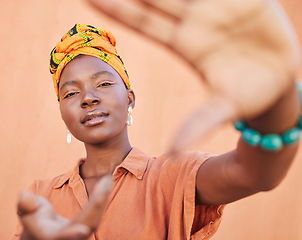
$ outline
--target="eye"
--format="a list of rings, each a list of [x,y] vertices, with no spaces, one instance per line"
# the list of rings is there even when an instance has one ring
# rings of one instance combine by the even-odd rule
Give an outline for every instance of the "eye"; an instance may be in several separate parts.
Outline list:
[[[76,92],[70,92],[66,94],[63,96],[63,99],[65,99],[73,96],[78,93]]]
[[[114,82],[108,81],[103,81],[105,82],[101,82],[101,83],[96,86],[98,87],[104,87],[109,86],[114,84]]]

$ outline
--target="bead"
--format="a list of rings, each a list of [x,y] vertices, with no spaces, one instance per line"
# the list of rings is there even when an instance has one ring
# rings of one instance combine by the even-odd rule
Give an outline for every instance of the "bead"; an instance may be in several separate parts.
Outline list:
[[[299,94],[300,105],[302,106],[302,93]]]
[[[236,129],[239,131],[241,131],[245,129],[246,125],[244,121],[240,120],[236,121],[234,123],[235,130]]]
[[[260,144],[263,149],[271,151],[277,151],[281,149],[283,145],[282,139],[279,135],[275,134],[269,134],[264,136],[263,136]]]
[[[302,114],[299,119],[298,125],[294,128],[290,129],[281,135],[277,134],[269,134],[262,136],[258,131],[248,128],[247,127],[245,122],[241,120],[234,122],[234,127],[238,130],[242,132],[242,137],[244,141],[248,144],[252,146],[256,146],[260,145],[262,149],[269,151],[277,151],[283,148],[283,145],[289,145],[295,143],[299,141],[301,136],[300,131],[302,128]],[[298,90],[301,107],[302,105],[302,83],[296,81],[297,92]]]
[[[130,106],[128,106],[128,114],[130,114],[131,116],[133,108]]]
[[[70,132],[69,131],[67,135],[67,139],[66,139],[68,144],[70,144],[72,139],[72,136]]]
[[[299,94],[301,94],[302,92],[302,83],[297,81],[296,82],[296,86]]]
[[[127,120],[126,122],[128,126],[131,126],[133,123],[133,119],[132,115],[128,115]]]
[[[260,143],[261,139],[261,137],[260,133],[255,130],[249,128],[245,128],[242,132],[242,137],[246,143],[247,143],[252,146],[256,146]]]
[[[133,118],[131,114],[132,114],[132,107],[130,106],[128,106],[128,114],[127,121],[126,122],[128,126],[131,126],[133,123]]]
[[[292,144],[296,142],[299,141],[300,137],[300,129],[298,128],[294,128],[284,133],[282,138],[283,138],[284,145],[285,144],[287,145]]]
[[[299,94],[300,103],[302,107],[302,83],[298,82],[296,82],[296,86]]]

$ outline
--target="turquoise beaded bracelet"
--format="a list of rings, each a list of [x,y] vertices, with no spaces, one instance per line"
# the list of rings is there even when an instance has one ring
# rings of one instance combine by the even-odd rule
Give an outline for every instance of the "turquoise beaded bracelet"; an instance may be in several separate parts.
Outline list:
[[[299,122],[299,126],[298,126],[287,131],[281,135],[277,134],[270,134],[262,135],[257,131],[253,129],[247,127],[244,121],[235,121],[234,125],[236,129],[242,132],[242,139],[248,144],[252,146],[261,146],[262,149],[270,151],[277,151],[281,149],[282,149],[283,145],[289,145],[298,142],[300,138],[300,131],[302,128],[302,115]]]
[[[293,144],[299,141],[300,137],[300,132],[302,128],[302,114],[299,120],[298,126],[291,129],[285,132],[281,135],[277,134],[270,134],[262,135],[257,131],[246,126],[245,122],[241,120],[234,122],[234,127],[238,130],[242,132],[242,139],[248,144],[255,147],[259,146],[263,149],[269,151],[277,151],[283,148],[284,145],[288,145]],[[296,83],[300,98],[300,102],[302,107],[302,87],[301,83]]]

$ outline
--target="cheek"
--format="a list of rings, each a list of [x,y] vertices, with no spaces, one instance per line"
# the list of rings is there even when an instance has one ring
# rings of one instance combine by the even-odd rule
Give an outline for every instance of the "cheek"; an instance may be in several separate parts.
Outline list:
[[[125,120],[125,122],[128,115],[128,96],[122,95],[121,95],[116,99],[117,100],[113,102],[112,107],[116,113],[119,117],[119,118]]]
[[[64,106],[60,106],[60,108],[61,116],[63,120],[65,123],[65,124],[69,129],[72,128],[72,123],[74,122],[74,118],[72,112],[73,112],[71,108]]]
[[[123,106],[127,106],[128,104],[128,91],[127,93],[126,89],[121,89],[121,87],[115,89],[110,93],[106,94],[104,100],[106,99],[111,100],[113,104],[120,107]]]

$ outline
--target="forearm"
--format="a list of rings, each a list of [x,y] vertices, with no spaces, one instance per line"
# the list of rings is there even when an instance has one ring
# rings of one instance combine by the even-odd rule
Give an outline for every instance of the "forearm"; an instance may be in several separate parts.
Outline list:
[[[280,151],[269,151],[248,145],[241,137],[236,149],[228,153],[219,156],[213,157],[202,165],[198,172],[196,185],[197,193],[197,204],[226,204],[262,191],[270,190],[279,184],[286,174],[293,160],[298,147],[297,143],[285,146]],[[270,109],[260,116],[252,120],[247,121],[248,126],[258,131],[262,134],[275,133],[281,134],[297,125],[300,112],[300,105],[296,87],[293,83],[284,94]]]
[[[249,145],[241,138],[239,141],[235,154],[235,160],[242,170],[247,180],[248,185],[256,191],[269,190],[276,186],[285,176],[294,158],[298,145],[297,143],[285,146],[280,151],[270,151],[264,150],[259,147],[253,147]],[[298,96],[296,87],[293,83],[292,85],[270,110],[258,117],[247,122],[247,125],[251,128],[256,130],[262,134],[276,133],[281,135],[281,134],[297,125],[300,113],[300,107],[299,96]]]

